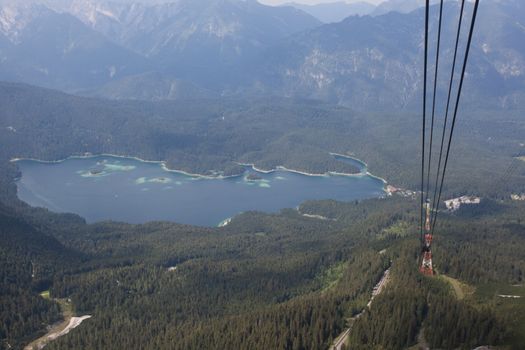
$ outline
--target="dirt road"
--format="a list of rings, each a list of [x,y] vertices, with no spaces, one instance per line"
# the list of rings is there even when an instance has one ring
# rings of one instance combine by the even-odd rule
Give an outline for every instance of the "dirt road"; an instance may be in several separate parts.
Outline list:
[[[390,269],[387,269],[384,273],[381,279],[373,289],[371,297],[368,303],[366,308],[362,310],[359,314],[350,319],[350,326],[342,333],[337,337],[332,345],[329,349],[332,350],[341,350],[346,343],[351,330],[354,323],[357,319],[359,319],[366,309],[371,307],[374,298],[382,292],[389,281]]]
[[[72,310],[71,306],[67,301],[63,300],[57,300],[61,306],[64,319],[64,321],[56,324],[52,326],[47,334],[43,336],[32,342],[23,349],[26,350],[40,350],[44,348],[48,343],[56,339],[69,333],[73,329],[79,326],[83,321],[92,317],[91,315],[87,315],[79,317],[72,316]]]

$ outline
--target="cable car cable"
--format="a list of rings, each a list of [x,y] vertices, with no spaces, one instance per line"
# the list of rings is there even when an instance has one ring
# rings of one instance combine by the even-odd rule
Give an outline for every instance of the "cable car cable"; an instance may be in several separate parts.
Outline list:
[[[428,41],[429,19],[429,0],[426,0],[425,11],[425,23],[424,46],[424,76],[423,99],[423,115],[422,138],[422,152],[421,175],[421,180],[420,219],[421,243],[424,244],[424,196],[425,164],[425,160],[426,118],[427,81],[428,59]]]
[[[438,204],[441,198],[444,181],[449,158],[452,140],[457,117],[462,90],[466,68],[468,61],[473,34],[476,20],[479,3],[479,0],[475,0],[473,14],[468,37],[462,70],[455,104],[453,117],[451,127],[445,160],[443,169],[443,173],[441,177],[441,181],[438,199]],[[432,232],[433,232],[438,215],[437,210],[434,219],[434,225],[432,228]]]
[[[465,0],[462,0],[461,5],[458,23],[454,53],[449,86],[448,93],[447,102],[445,110],[445,115],[442,135],[441,138],[440,152],[439,155],[438,166],[436,174],[436,179],[434,188],[433,203],[433,208],[438,211],[439,202],[437,199],[438,185],[440,176],[442,161],[442,157],[444,148],[444,144],[446,133],[446,128],[448,124],[448,119],[454,79],[456,67],[458,50],[461,33],[461,28],[463,20]]]
[[[428,162],[427,175],[426,198],[427,203],[429,199],[430,185],[430,178],[432,158],[433,141],[435,118],[436,103],[437,85],[438,74],[439,68],[439,64],[440,50],[442,25],[443,5],[444,0],[441,0],[440,3],[439,15],[438,26],[437,45],[436,52],[434,77],[433,92],[432,112],[431,117],[431,124]]]

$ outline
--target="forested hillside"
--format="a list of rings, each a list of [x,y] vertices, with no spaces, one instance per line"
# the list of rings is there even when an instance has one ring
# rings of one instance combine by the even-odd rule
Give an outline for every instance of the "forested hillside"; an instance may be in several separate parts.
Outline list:
[[[33,254],[35,261],[46,261],[50,272],[35,280],[26,271],[16,275],[26,277],[26,282],[17,284],[31,292],[17,297],[40,300],[42,311],[36,314],[46,322],[58,318],[56,306],[39,298],[38,292],[49,287],[52,298],[70,298],[78,315],[93,315],[75,331],[47,345],[50,349],[211,348],[268,349],[324,349],[346,326],[346,319],[362,310],[370,297],[371,290],[386,269],[391,265],[391,279],[386,290],[354,325],[350,338],[354,347],[367,349],[379,346],[402,349],[424,339],[434,347],[469,347],[486,344],[514,344],[517,350],[524,344],[520,338],[522,302],[497,297],[502,289],[517,288],[513,293],[525,293],[521,290],[525,271],[524,256],[517,247],[524,245],[523,204],[498,204],[499,210],[489,210],[473,213],[467,208],[452,216],[445,215],[436,235],[435,262],[440,275],[432,278],[422,277],[417,271],[417,204],[409,199],[390,198],[366,201],[359,203],[311,202],[301,208],[301,212],[324,213],[330,209],[332,221],[304,217],[294,210],[285,210],[278,214],[247,213],[239,216],[225,228],[209,229],[165,223],[138,225],[103,223],[88,225],[72,217],[50,216],[43,211],[21,210],[16,221],[3,220],[6,232],[24,231],[31,238],[15,244],[30,252],[35,237],[42,235],[30,227],[39,227],[46,232],[53,232],[52,248],[60,262],[46,257],[46,251]],[[20,344],[38,329],[27,325],[17,333],[9,332],[6,341],[10,344]],[[459,279],[465,287],[465,295],[458,299],[451,285],[440,274]],[[12,244],[8,243],[4,250],[11,251]],[[23,314],[22,309],[14,309],[15,314]],[[502,312],[513,308],[513,314]]]
[[[413,270],[411,255],[417,250],[415,240],[407,245],[394,244],[398,258],[393,265],[393,282],[385,293],[377,298],[373,306],[357,323],[351,334],[351,342],[357,348],[370,348],[370,344],[401,349],[417,343],[427,344],[432,348],[452,348],[471,349],[481,345],[505,344],[510,338],[515,342],[511,349],[523,348],[523,318],[519,316],[525,306],[520,299],[505,299],[502,295],[510,294],[523,297],[525,290],[522,283],[524,254],[518,251],[524,242],[522,219],[523,206],[509,206],[495,205],[473,215],[470,207],[462,209],[456,216],[448,216],[436,232],[434,261],[439,277],[427,278]],[[392,316],[385,318],[385,313]]]
[[[61,318],[60,310],[57,304],[41,297],[38,292],[48,288],[53,275],[62,269],[64,265],[73,265],[79,263],[81,254],[75,253],[65,247],[45,229],[36,227],[23,218],[19,217],[19,213],[0,204],[0,261],[1,265],[0,274],[1,287],[0,292],[0,337],[2,341],[0,348],[4,348],[9,344],[15,348],[20,348],[30,342],[35,334],[42,333],[47,325],[53,323]]]
[[[337,161],[328,152],[352,155],[368,163],[369,171],[396,186],[407,187],[414,190],[418,188],[418,150],[420,133],[417,114],[366,113],[309,100],[279,99],[208,99],[158,103],[120,102],[75,97],[53,91],[15,84],[2,83],[0,87],[0,158],[4,160],[0,170],[11,168],[11,174],[0,177],[9,184],[15,175],[13,165],[7,165],[9,159],[17,157],[57,160],[73,155],[110,153],[138,157],[149,160],[166,160],[170,168],[205,174],[215,170],[228,174],[240,173],[238,162],[255,164],[258,168],[271,169],[280,165],[293,169],[316,173],[335,171],[353,173],[359,170],[349,164]],[[475,194],[507,197],[511,193],[524,193],[525,162],[514,159],[524,152],[525,123],[520,112],[470,111],[459,119],[453,148],[446,190],[447,195]],[[512,166],[514,170],[507,175],[506,170]],[[10,186],[2,186],[4,192]]]

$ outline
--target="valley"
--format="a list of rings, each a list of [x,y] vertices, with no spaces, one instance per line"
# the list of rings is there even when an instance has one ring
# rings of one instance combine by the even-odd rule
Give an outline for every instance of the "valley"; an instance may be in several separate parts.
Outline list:
[[[484,0],[481,4],[441,198],[430,213],[439,214],[432,245],[434,276],[421,274],[421,150],[426,130],[435,141],[441,135],[421,127],[424,8],[414,0],[390,0],[376,6],[364,3],[348,4],[266,6],[254,0],[156,0],[131,2],[122,0],[0,0],[0,350],[22,349],[35,345],[49,350],[92,349],[131,350],[243,349],[324,350],[333,346],[360,350],[395,349],[472,349],[480,347],[515,350],[525,349],[525,200],[525,93],[524,5],[520,0]],[[448,77],[459,2],[445,0],[440,75]],[[432,125],[441,130],[446,112],[439,102]],[[429,25],[434,35],[439,1],[432,1]],[[436,94],[441,101],[447,91],[446,79],[436,79]],[[440,157],[436,144],[429,153],[434,161]],[[434,162],[427,167],[432,177],[438,170]],[[473,2],[465,1],[467,14],[471,13]]]
[[[254,348],[326,348],[345,330],[346,320],[362,311],[383,271],[393,262],[389,287],[373,301],[375,306],[358,318],[349,335],[349,343],[358,348],[370,341],[401,349],[417,342],[417,336],[445,310],[453,309],[452,315],[473,321],[460,326],[457,335],[446,324],[434,323],[443,338],[425,337],[434,347],[476,342],[464,337],[464,328],[488,344],[521,344],[519,318],[508,319],[486,300],[487,313],[472,308],[472,299],[456,300],[448,283],[421,277],[417,271],[417,202],[411,197],[393,196],[381,199],[339,197],[342,201],[309,201],[304,196],[264,212],[238,209],[213,217],[201,207],[193,210],[197,221],[213,226],[230,217],[222,227],[201,227],[166,221],[149,222],[142,214],[144,207],[123,222],[90,220],[77,215],[29,206],[18,198],[15,180],[31,175],[23,165],[68,170],[48,179],[59,184],[52,195],[66,194],[64,183],[79,181],[94,185],[86,192],[95,193],[107,179],[135,191],[176,185],[180,178],[192,186],[196,184],[228,184],[264,194],[277,189],[283,176],[306,182],[293,191],[303,193],[313,183],[341,181],[329,197],[337,198],[351,188],[352,182],[364,180],[382,195],[384,182],[369,175],[317,177],[279,169],[266,173],[280,165],[304,173],[362,173],[364,164],[337,160],[337,154],[365,160],[369,172],[387,179],[396,187],[417,189],[417,160],[414,154],[418,130],[408,127],[416,118],[412,115],[365,114],[315,101],[273,100],[270,108],[267,100],[202,100],[191,102],[119,102],[88,99],[18,84],[0,83],[0,123],[13,128],[0,128],[0,183],[0,210],[1,259],[5,262],[2,273],[11,281],[3,291],[5,319],[31,311],[32,318],[17,318],[16,328],[3,328],[4,345],[24,346],[44,333],[45,326],[60,320],[60,310],[52,300],[44,300],[38,292],[49,289],[52,299],[71,298],[77,315],[93,315],[89,321],[45,346],[50,349],[91,348]],[[525,126],[518,113],[496,120],[488,111],[464,118],[456,147],[461,150],[451,165],[451,174],[445,193],[451,199],[455,194],[474,193],[482,198],[478,206],[463,205],[453,214],[445,213],[439,231],[435,260],[441,273],[475,286],[485,283],[520,284],[525,267],[521,250],[523,202],[509,200],[511,192],[524,187],[523,163],[514,159]],[[85,156],[86,152],[97,154],[127,154],[158,161],[153,163],[127,158],[101,157],[75,158],[55,163],[72,155]],[[392,318],[381,317],[393,305],[421,313],[395,312]],[[214,208],[227,208],[223,197],[218,196]],[[29,161],[11,162],[13,158],[41,159],[51,163]],[[183,172],[164,172],[159,161],[166,160],[165,167]],[[254,176],[231,177],[247,170]],[[493,325],[493,333],[482,327],[488,323]],[[499,178],[501,188],[495,188],[492,181]],[[191,181],[196,172],[206,177]],[[267,197],[272,206],[276,201],[274,195]],[[123,199],[128,205],[141,202]],[[368,326],[380,322],[382,329]],[[326,276],[333,288],[326,289]],[[65,173],[72,180],[62,181]]]

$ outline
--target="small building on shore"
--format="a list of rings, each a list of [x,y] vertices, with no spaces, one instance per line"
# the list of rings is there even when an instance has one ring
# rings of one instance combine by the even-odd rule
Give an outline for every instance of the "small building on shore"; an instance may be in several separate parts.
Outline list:
[[[458,210],[461,206],[461,205],[466,204],[472,205],[473,204],[478,204],[482,201],[480,197],[472,196],[462,196],[460,197],[447,200],[444,201],[446,208],[450,211],[454,211]]]

